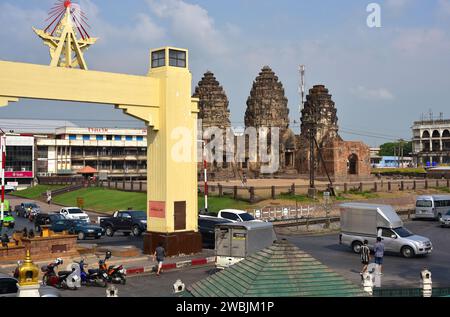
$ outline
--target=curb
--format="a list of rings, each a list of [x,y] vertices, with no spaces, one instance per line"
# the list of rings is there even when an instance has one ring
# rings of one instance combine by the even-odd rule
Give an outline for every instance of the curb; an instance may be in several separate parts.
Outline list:
[[[162,269],[166,271],[169,270],[179,269],[187,267],[208,265],[215,262],[216,257],[208,257],[206,258],[192,259],[192,260],[176,262],[174,263],[169,263],[163,264]],[[146,266],[126,268],[127,276],[139,275],[140,274],[152,272],[155,266],[155,265]]]

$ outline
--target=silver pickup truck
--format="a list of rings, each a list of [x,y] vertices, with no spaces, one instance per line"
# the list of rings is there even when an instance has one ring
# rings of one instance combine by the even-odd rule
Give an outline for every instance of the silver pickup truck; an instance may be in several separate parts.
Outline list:
[[[403,223],[392,206],[360,203],[346,203],[340,205],[341,225],[340,243],[351,247],[355,253],[359,253],[364,240],[368,240],[370,249],[373,249],[377,237],[381,237],[386,251],[398,253],[407,258],[413,257],[416,255],[426,255],[432,252],[433,247],[431,242],[428,238],[413,234],[407,229],[403,227]]]

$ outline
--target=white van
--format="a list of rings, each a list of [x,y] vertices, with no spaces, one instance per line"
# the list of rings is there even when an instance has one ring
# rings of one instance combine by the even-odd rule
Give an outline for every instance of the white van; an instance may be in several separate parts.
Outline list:
[[[450,195],[425,195],[421,196],[418,196],[416,200],[415,218],[430,218],[434,219],[439,220],[441,219],[442,215],[446,214],[450,209]]]

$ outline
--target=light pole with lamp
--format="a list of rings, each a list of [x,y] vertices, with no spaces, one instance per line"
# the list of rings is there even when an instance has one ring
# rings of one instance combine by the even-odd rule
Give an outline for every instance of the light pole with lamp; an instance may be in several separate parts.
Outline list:
[[[204,172],[204,205],[205,213],[209,212],[208,211],[208,192],[207,173],[207,164],[205,152],[206,142],[203,140],[197,140],[197,142],[201,142],[202,144],[202,157]]]

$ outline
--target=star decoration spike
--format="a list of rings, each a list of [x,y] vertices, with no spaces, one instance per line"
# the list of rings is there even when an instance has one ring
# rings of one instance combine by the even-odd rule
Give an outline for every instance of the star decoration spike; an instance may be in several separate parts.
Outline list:
[[[86,30],[89,26],[87,17],[78,4],[68,0],[58,0],[49,12],[49,16],[46,21],[49,23],[45,29],[41,30],[33,28],[35,32],[44,42],[44,44],[48,46],[50,50],[51,61],[50,66],[59,67],[88,69],[83,53],[92,45],[96,43],[97,38],[91,38]]]

